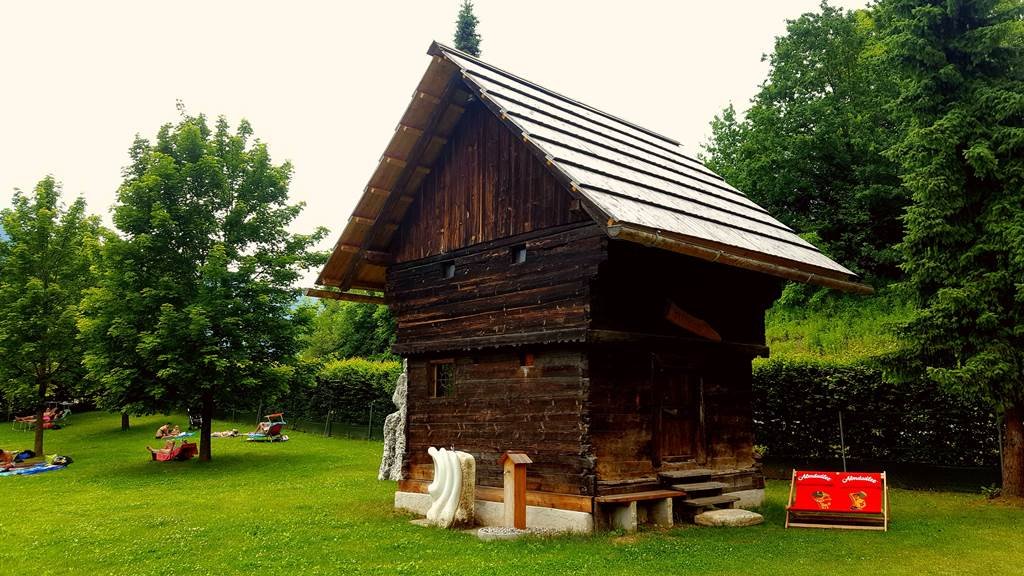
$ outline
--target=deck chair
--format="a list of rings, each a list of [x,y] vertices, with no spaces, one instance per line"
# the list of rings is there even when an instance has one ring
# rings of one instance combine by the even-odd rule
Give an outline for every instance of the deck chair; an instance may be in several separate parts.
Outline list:
[[[247,441],[258,442],[277,442],[287,440],[287,436],[282,435],[282,431],[286,423],[283,418],[283,413],[268,414],[264,416],[266,432],[263,433],[251,432],[247,434]]]
[[[173,448],[170,453],[151,453],[152,461],[186,461],[192,458],[198,454],[198,446],[194,443],[184,442],[179,446]]]

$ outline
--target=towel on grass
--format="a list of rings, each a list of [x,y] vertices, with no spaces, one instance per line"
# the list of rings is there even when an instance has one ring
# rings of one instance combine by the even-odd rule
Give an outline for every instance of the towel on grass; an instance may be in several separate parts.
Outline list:
[[[29,475],[41,473],[65,468],[67,466],[50,464],[40,463],[33,466],[24,468],[17,468],[6,471],[0,472],[0,477],[12,476]]]

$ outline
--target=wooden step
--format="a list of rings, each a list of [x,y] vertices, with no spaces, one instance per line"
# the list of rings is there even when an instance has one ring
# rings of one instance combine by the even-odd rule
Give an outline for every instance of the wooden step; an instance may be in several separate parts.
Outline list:
[[[730,506],[741,498],[739,497],[726,494],[722,495],[705,497],[688,499],[683,500],[682,505],[693,508],[706,508],[726,504]]]
[[[645,478],[637,478],[607,481],[602,479],[597,482],[597,495],[600,496],[624,493],[639,492],[662,489],[665,488],[658,480],[652,477]]]
[[[699,469],[679,470],[675,470],[658,473],[659,478],[665,482],[685,482],[689,480],[695,480],[709,478],[714,471],[708,469],[698,468]]]
[[[720,491],[728,486],[724,483],[720,482],[709,481],[707,482],[702,482],[679,484],[673,484],[671,488],[685,492],[689,495],[697,492]]]
[[[654,490],[650,491],[599,496],[594,499],[599,503],[626,503],[636,501],[640,501],[679,497],[685,495],[681,492],[672,490]]]

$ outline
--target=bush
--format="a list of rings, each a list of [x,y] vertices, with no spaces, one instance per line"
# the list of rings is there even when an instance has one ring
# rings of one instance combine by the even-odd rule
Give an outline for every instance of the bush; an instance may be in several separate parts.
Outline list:
[[[285,409],[290,418],[324,422],[329,412],[333,412],[331,419],[338,422],[367,423],[370,404],[374,404],[374,411],[378,414],[390,413],[394,409],[391,399],[397,378],[401,371],[401,363],[393,361],[375,361],[358,358],[350,358],[342,360],[330,360],[323,363],[315,373],[315,378],[307,381],[305,385],[293,388],[289,397],[285,402]]]
[[[773,457],[809,459],[840,457],[838,414],[842,411],[847,459],[924,463],[946,465],[984,466],[998,464],[999,456],[995,415],[986,403],[949,393],[930,381],[889,382],[881,370],[866,363],[840,365],[823,362],[772,360],[754,365],[753,404],[756,443],[765,445]]]

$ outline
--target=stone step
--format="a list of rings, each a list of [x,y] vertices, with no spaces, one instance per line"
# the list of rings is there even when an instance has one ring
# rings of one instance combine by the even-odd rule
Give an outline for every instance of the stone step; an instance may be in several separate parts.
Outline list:
[[[680,455],[678,456],[668,456],[662,457],[661,462],[670,464],[679,463],[693,462],[693,457],[689,455]]]
[[[723,495],[713,496],[688,499],[683,500],[682,505],[693,508],[705,508],[723,505],[732,506],[732,504],[740,499],[738,496]]]
[[[671,485],[673,489],[684,491],[689,495],[701,492],[708,492],[715,491],[721,494],[721,490],[727,487],[727,484],[720,482],[709,481],[707,482],[702,482],[678,484]]]
[[[696,468],[698,469],[678,470],[659,472],[658,476],[663,482],[672,483],[685,483],[688,481],[702,481],[708,479],[713,472],[711,470],[703,468]]]

